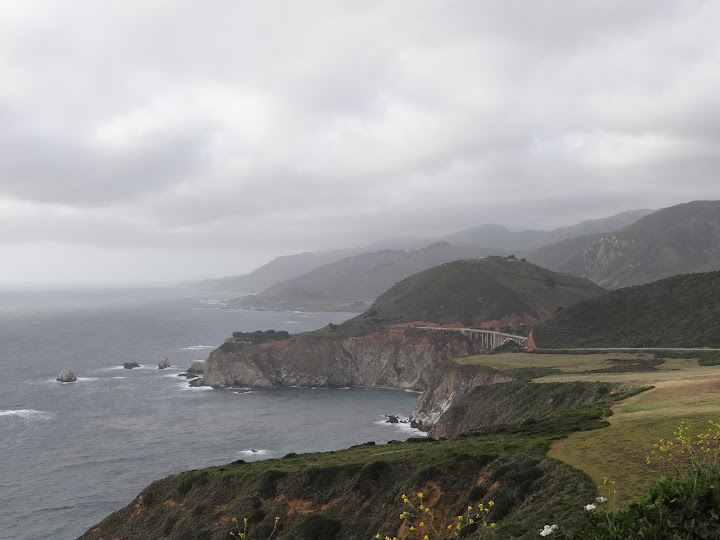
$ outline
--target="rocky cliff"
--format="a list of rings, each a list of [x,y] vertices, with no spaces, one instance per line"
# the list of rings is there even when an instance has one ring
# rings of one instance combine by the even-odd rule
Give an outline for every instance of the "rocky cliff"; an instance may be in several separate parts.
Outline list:
[[[412,328],[386,328],[368,335],[330,339],[307,335],[294,336],[286,340],[250,345],[231,339],[210,354],[205,366],[204,383],[215,388],[236,387],[275,387],[284,386],[317,387],[377,386],[423,391],[413,415],[414,420],[426,428],[432,425],[453,401],[477,385],[512,380],[505,375],[481,374],[455,364],[450,360],[482,352],[479,344],[457,331],[429,331]]]

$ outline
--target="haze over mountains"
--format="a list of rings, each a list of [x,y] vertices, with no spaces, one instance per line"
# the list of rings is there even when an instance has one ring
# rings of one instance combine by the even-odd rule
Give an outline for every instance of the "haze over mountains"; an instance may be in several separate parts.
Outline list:
[[[561,240],[593,233],[614,231],[632,223],[655,210],[628,210],[606,218],[583,221],[575,225],[567,226],[550,231],[528,230],[513,232],[500,225],[488,224],[462,230],[441,238],[390,238],[377,241],[363,247],[316,252],[308,252],[277,257],[265,265],[247,274],[216,279],[210,279],[194,284],[209,290],[242,293],[259,293],[274,284],[303,274],[314,269],[349,256],[386,250],[418,250],[438,242],[446,242],[456,246],[473,246],[500,250],[491,253],[508,254],[512,251],[529,250]]]
[[[601,233],[574,238],[543,247],[528,255],[528,259],[543,267],[588,278],[607,288],[617,288],[647,283],[677,274],[708,271],[720,269],[720,201],[695,201],[659,210],[611,234]]]
[[[204,282],[201,286],[217,290],[247,290],[267,286],[261,293],[236,298],[228,306],[241,309],[363,312],[380,295],[402,279],[440,264],[462,259],[514,254],[545,268],[587,278],[606,288],[615,288],[645,283],[677,274],[720,269],[720,201],[695,201],[656,211],[635,210],[550,231],[511,231],[499,225],[489,224],[460,231],[419,249],[389,249],[367,252],[362,248],[320,253],[306,253],[279,258],[247,275]],[[413,245],[409,238],[385,241]]]
[[[376,252],[359,254],[322,266],[304,274],[276,284],[257,295],[248,296],[234,300],[229,305],[236,308],[275,310],[340,311],[361,312],[366,310],[377,297],[399,281],[420,271],[445,263],[462,259],[475,258],[506,252],[500,250],[471,246],[453,246],[444,242],[438,242],[418,250],[384,250]]]
[[[248,274],[204,281],[196,284],[202,288],[218,291],[233,291],[237,294],[263,291],[253,296],[245,296],[232,302],[231,307],[248,309],[293,310],[318,310],[363,311],[381,294],[401,279],[436,265],[455,260],[493,255],[506,255],[581,234],[608,231],[632,222],[653,211],[649,210],[630,210],[607,218],[592,220],[550,231],[529,230],[514,232],[499,225],[488,224],[459,231],[440,239],[401,238],[381,240],[362,248],[298,254],[279,257]]]

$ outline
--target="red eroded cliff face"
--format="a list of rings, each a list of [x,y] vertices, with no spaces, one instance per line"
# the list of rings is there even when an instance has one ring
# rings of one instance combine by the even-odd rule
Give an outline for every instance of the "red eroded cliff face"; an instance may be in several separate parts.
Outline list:
[[[378,386],[423,391],[413,416],[422,426],[429,427],[449,405],[452,401],[472,388],[474,375],[468,373],[450,360],[482,352],[476,342],[458,332],[427,331],[409,328],[386,328],[380,331],[362,336],[331,339],[302,335],[285,340],[247,346],[230,342],[213,351],[206,362],[204,377],[205,384],[216,388],[233,387],[271,387],[288,386],[313,387]]]

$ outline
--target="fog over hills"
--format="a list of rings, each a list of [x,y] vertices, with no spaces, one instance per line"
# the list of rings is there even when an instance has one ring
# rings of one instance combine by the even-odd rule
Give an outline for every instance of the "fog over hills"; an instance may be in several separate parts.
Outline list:
[[[430,257],[426,251],[423,257],[425,262],[415,265],[409,264],[408,259],[420,260],[409,254],[405,255],[384,253],[371,257],[354,259],[357,267],[347,263],[328,270],[333,284],[325,288],[331,289],[341,274],[348,273],[343,282],[350,282],[364,272],[363,267],[374,272],[373,259],[382,259],[384,265],[393,264],[395,269],[388,278],[364,277],[363,281],[375,283],[364,287],[358,286],[362,291],[337,290],[332,293],[322,293],[324,297],[356,298],[364,301],[377,296],[398,280],[442,262],[491,254],[510,254],[515,251],[524,251],[565,239],[590,233],[614,231],[632,223],[654,210],[628,210],[606,218],[590,220],[549,231],[529,230],[514,232],[500,225],[488,224],[459,231],[441,238],[432,239],[414,238],[391,238],[377,241],[360,248],[303,253],[279,257],[248,274],[208,280],[194,284],[209,290],[250,294],[264,291],[262,296],[264,300],[296,302],[299,291],[306,291],[312,297],[319,293],[318,285],[307,285],[324,274],[315,274],[285,287],[299,290],[285,298],[280,292],[283,288],[265,291],[271,285],[299,276],[344,258],[361,254],[387,250],[405,250],[409,252],[420,250],[434,243],[448,243],[456,246],[473,247],[482,249],[459,249],[454,256],[447,249],[442,256]],[[389,262],[393,259],[405,259],[405,265]],[[261,306],[260,302],[246,305]]]
[[[543,247],[528,255],[528,259],[547,268],[586,277],[607,288],[615,288],[641,284],[678,274],[720,269],[720,201],[694,201],[663,209],[644,217],[633,224],[612,233],[602,233],[574,238]]]

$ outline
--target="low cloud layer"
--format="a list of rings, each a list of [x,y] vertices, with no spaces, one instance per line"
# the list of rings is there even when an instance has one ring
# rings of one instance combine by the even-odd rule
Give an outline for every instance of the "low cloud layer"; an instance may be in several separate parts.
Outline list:
[[[408,236],[433,237],[492,221],[514,229],[553,228],[634,208],[658,208],[696,199],[718,199],[720,160],[720,43],[714,23],[720,19],[720,4],[708,1],[649,1],[529,2],[329,1],[96,2],[31,0],[0,6],[0,253],[13,262],[0,272],[0,281],[94,281],[171,280],[246,272],[274,256],[297,251],[362,245],[381,238]],[[49,252],[68,255],[61,268],[27,271]],[[133,259],[132,268],[117,268],[123,258]]]

